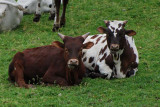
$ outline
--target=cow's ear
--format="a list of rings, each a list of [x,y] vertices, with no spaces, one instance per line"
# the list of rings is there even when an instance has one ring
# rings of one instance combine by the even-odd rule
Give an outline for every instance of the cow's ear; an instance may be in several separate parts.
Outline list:
[[[127,36],[132,36],[136,35],[136,32],[133,30],[125,30],[125,34],[129,35]]]
[[[102,27],[98,27],[97,30],[101,33],[106,33],[106,29]]]
[[[84,44],[83,45],[83,49],[89,49],[95,44],[92,42],[88,42]]]
[[[64,48],[64,44],[58,41],[54,41],[53,43],[52,41],[52,45],[58,48]]]
[[[110,23],[110,21],[106,20],[104,20],[104,22],[106,25],[106,27],[108,27]]]

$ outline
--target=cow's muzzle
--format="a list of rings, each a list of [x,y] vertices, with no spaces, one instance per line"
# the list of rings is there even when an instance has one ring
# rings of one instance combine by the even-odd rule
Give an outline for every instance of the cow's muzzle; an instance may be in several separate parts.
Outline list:
[[[67,66],[71,69],[72,69],[76,68],[79,64],[79,63],[78,59],[70,59],[67,64],[69,65]]]
[[[111,44],[110,49],[112,53],[114,53],[118,51],[119,49],[119,44]]]

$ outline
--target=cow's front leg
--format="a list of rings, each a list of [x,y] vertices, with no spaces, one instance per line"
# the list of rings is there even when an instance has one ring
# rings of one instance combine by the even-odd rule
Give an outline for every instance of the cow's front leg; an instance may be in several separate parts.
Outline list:
[[[58,30],[60,27],[60,17],[59,19],[60,6],[61,0],[55,0],[55,3],[56,11],[54,23],[52,31],[54,32]]]
[[[36,11],[35,16],[33,20],[35,22],[39,22],[41,15],[41,1],[43,0],[37,0]]]
[[[66,10],[68,2],[68,0],[63,0],[63,12],[61,17],[60,26],[64,26],[65,24],[65,20],[66,22],[65,18]]]
[[[127,70],[126,77],[128,77],[135,76],[137,71],[138,71],[138,63],[136,67],[132,67],[131,65],[131,68]]]
[[[110,68],[105,62],[105,60],[101,61],[103,62],[98,61],[96,67],[96,71],[97,71],[101,72],[99,73],[105,76],[101,76],[106,78],[109,79],[114,78],[114,73],[113,69]]]
[[[55,74],[56,71],[53,71],[55,72],[52,71],[56,69],[53,67],[52,67],[49,69],[48,70],[45,74],[42,79],[42,82],[49,84],[57,84],[61,86],[68,86],[68,83],[66,79],[56,75]],[[58,70],[57,72],[59,72]]]
[[[44,76],[42,80],[44,83],[53,84],[57,84],[61,86],[68,86],[68,82],[65,80],[66,79],[61,77],[55,76],[51,76],[47,75],[49,76]]]
[[[51,7],[49,20],[54,20],[56,11],[55,6],[55,0],[52,0],[52,4]]]

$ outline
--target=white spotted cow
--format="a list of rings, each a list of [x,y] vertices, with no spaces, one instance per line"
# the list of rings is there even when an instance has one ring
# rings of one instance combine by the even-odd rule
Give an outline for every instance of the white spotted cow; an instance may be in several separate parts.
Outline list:
[[[118,21],[114,20],[116,21],[105,21],[107,28],[99,27],[98,30],[101,34],[90,36],[88,36],[84,42],[85,43],[92,42],[95,44],[89,49],[83,49],[83,55],[82,61],[83,61],[86,68],[88,69],[87,76],[94,78],[99,77],[105,78],[109,79],[113,77],[116,78],[123,78],[127,77],[134,76],[138,70],[138,65],[139,61],[137,48],[136,48],[133,37],[132,36],[136,35],[136,32],[132,30],[127,30],[124,28],[127,21]]]
[[[52,0],[18,0],[17,3],[23,6],[24,9],[25,7],[24,14],[32,14],[36,13],[36,10],[38,7],[39,2],[41,6],[40,9],[41,12],[50,12],[52,7]]]
[[[21,10],[24,10],[22,6],[18,4],[15,0],[1,0],[0,3],[0,31],[3,31],[12,30],[12,29],[17,27],[20,23],[23,17],[23,11]]]

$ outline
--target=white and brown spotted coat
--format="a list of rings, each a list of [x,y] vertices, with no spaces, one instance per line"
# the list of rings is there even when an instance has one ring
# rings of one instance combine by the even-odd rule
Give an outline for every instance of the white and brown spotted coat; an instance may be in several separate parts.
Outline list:
[[[95,35],[89,36],[88,37],[83,43],[92,42],[95,44],[89,49],[84,49],[83,52],[83,57],[82,59],[86,68],[93,72],[98,73],[104,75],[106,75],[106,78],[110,79],[112,76],[116,78],[123,78],[133,76],[139,70],[137,69],[139,61],[137,48],[136,48],[133,37],[126,35],[125,36],[124,44],[124,48],[118,50],[116,53],[112,54],[107,42],[107,38],[106,34],[99,34]],[[114,27],[116,30],[116,26],[110,26],[113,24],[110,24],[109,28]],[[112,31],[113,34],[116,34],[116,32]],[[113,23],[120,23],[123,21],[119,22],[121,21],[117,22]]]

